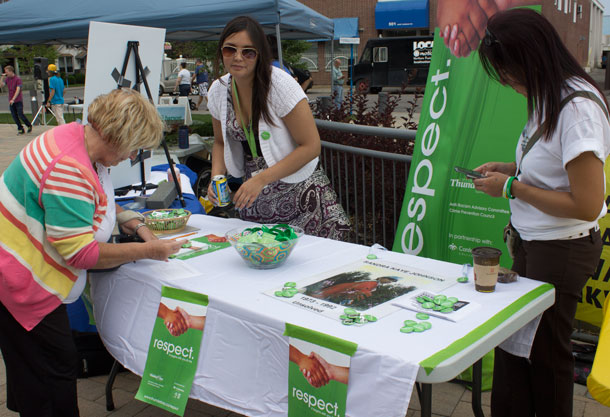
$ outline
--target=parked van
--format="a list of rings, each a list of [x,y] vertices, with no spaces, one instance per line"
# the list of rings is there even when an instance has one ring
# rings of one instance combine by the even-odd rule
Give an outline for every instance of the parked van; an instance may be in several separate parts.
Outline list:
[[[433,45],[433,36],[411,36],[405,37],[373,38],[368,40],[358,63],[354,65],[353,78],[356,91],[378,93],[383,87],[422,86],[426,85]]]

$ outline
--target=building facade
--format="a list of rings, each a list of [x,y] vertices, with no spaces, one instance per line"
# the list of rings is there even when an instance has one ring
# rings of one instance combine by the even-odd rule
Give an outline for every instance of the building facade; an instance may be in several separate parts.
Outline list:
[[[357,19],[356,30],[345,35],[360,38],[359,44],[353,46],[353,54],[357,62],[368,39],[380,37],[426,35],[433,35],[436,21],[437,0],[298,0],[309,7],[330,18],[337,19]],[[542,14],[552,22],[564,42],[583,67],[599,67],[601,58],[603,6],[598,0],[539,0],[542,7]],[[336,39],[331,48],[331,42],[313,42],[309,50],[304,55],[303,60],[308,66],[317,85],[330,85],[330,69],[333,55],[341,60],[343,70],[347,70],[352,47]],[[342,22],[338,25],[336,19],[336,30],[343,27]]]

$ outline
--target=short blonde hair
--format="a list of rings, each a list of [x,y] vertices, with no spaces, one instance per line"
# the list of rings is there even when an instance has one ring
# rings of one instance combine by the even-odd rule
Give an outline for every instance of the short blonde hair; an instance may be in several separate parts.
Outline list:
[[[164,125],[154,105],[137,91],[129,89],[117,89],[107,94],[99,96],[89,105],[87,120],[109,144],[116,146],[118,151],[132,151],[138,149],[152,149],[158,147],[163,135]]]

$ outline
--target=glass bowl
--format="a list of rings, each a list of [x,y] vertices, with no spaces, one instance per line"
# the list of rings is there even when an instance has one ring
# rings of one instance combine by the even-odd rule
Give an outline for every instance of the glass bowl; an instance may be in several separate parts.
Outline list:
[[[246,243],[238,241],[240,238],[256,232],[251,230],[257,226],[253,227],[242,227],[229,230],[225,235],[226,238],[248,266],[257,269],[272,269],[281,265],[285,262],[300,238],[304,233],[303,229],[297,226],[290,226],[298,237],[280,242],[268,243]],[[283,230],[286,230],[280,226],[274,225],[264,225],[269,228],[278,227]]]

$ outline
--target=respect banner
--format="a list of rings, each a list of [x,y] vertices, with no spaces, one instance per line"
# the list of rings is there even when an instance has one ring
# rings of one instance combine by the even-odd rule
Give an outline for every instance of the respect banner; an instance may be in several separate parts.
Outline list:
[[[186,406],[197,366],[209,298],[205,295],[163,286],[162,291],[162,296],[154,326],[143,376],[136,397],[138,399],[178,415],[182,417]]]
[[[493,246],[503,251],[501,265],[511,267],[511,261],[503,241],[503,229],[509,220],[509,205],[506,199],[494,198],[474,189],[473,182],[453,169],[457,166],[471,169],[489,161],[514,162],[516,144],[527,119],[526,99],[510,88],[491,80],[483,70],[476,52],[465,58],[455,58],[444,44],[437,27],[435,34],[433,52],[407,185],[393,250],[456,263],[472,263],[471,249],[478,246]]]
[[[289,336],[288,417],[305,417],[309,416],[336,417],[344,417],[346,413],[347,388],[351,358],[357,349],[357,344],[325,334],[287,323],[284,335]]]

